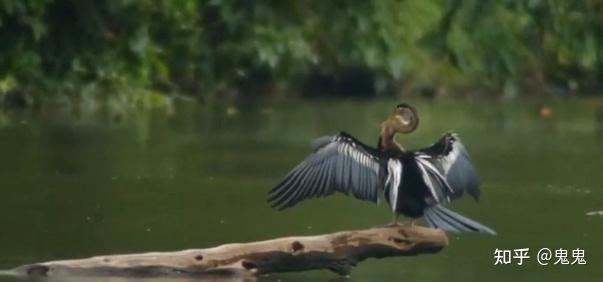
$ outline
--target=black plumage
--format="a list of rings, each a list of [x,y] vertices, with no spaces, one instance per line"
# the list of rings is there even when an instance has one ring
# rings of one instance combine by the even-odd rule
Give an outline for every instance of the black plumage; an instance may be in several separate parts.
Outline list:
[[[275,207],[281,209],[289,208],[306,199],[330,195],[336,192],[352,195],[358,199],[375,202],[379,201],[380,195],[384,195],[394,215],[403,214],[412,218],[425,217],[428,223],[435,227],[454,232],[469,231],[496,234],[493,230],[442,206],[467,193],[477,200],[480,195],[478,178],[465,147],[458,136],[453,133],[447,133],[431,146],[420,150],[407,151],[391,145],[382,146],[381,139],[377,148],[371,148],[343,131],[336,135],[319,138],[314,143],[314,151],[285,177],[280,184],[270,191],[268,201]]]
[[[269,200],[273,206],[282,209],[290,207],[305,199],[330,195],[336,192],[351,194],[359,199],[377,202],[384,183],[384,178],[383,164],[386,159],[384,154],[361,143],[343,131],[339,135],[320,138],[316,141],[314,152],[296,167],[283,179],[281,183],[270,192]]]

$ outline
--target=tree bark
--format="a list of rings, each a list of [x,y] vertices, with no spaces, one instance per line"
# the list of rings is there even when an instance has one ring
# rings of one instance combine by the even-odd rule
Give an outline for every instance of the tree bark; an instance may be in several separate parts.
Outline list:
[[[161,252],[136,254],[101,256],[83,259],[55,261],[25,265],[14,269],[12,273],[23,276],[94,276],[117,277],[136,277],[167,276],[191,277],[222,275],[253,276],[269,273],[322,269],[327,269],[342,275],[348,275],[353,267],[367,258],[380,258],[396,256],[410,256],[425,253],[435,253],[448,245],[447,235],[440,230],[416,226],[395,226],[352,231],[347,231],[315,236],[288,237],[256,242],[222,245],[217,247],[204,249],[193,249],[174,252]]]

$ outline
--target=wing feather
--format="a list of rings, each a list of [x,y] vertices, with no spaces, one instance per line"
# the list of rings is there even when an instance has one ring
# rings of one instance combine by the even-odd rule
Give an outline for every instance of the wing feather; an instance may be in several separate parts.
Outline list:
[[[325,168],[327,165],[324,161],[317,166],[318,174],[317,172],[316,179],[310,184],[312,185],[310,191],[309,189],[308,197],[313,198],[318,196],[319,194],[318,193],[323,182],[323,179],[326,178],[325,172]]]
[[[298,199],[306,192],[308,191],[310,187],[303,184],[309,180],[310,180],[310,178],[305,176],[301,178],[296,182],[292,183],[292,185],[300,187],[305,187],[305,189],[290,190],[291,194],[287,197],[285,202],[284,203],[281,208],[289,207],[293,203]],[[311,175],[311,172],[314,168],[310,166],[306,166],[304,169],[304,174],[301,175]]]
[[[338,135],[323,137],[315,141],[316,148],[307,158],[298,165],[273,189],[269,193],[268,201],[275,207],[282,209],[293,206],[299,202],[309,198],[327,196],[336,192],[351,194],[358,199],[376,202],[384,188],[384,179],[387,175],[387,169],[384,165],[388,159],[381,152],[362,143],[343,131]]]
[[[298,170],[291,171],[292,176],[286,178],[286,182],[284,182],[283,187],[289,186],[297,186],[298,181],[302,178],[309,167],[307,166],[300,166]],[[299,192],[295,190],[282,190],[274,201],[272,206],[274,207],[284,205],[291,199],[295,192]]]
[[[425,183],[428,187],[433,198],[437,203],[444,203],[449,202],[461,196],[466,192],[477,199],[480,194],[478,178],[465,147],[457,134],[451,133],[447,133],[430,147],[415,151],[415,158]]]

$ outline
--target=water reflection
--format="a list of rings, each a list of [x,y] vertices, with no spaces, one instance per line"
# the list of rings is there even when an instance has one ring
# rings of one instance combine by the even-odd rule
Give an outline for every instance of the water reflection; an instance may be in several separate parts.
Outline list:
[[[376,141],[379,122],[396,101],[296,103],[276,106],[270,110],[242,109],[234,117],[224,111],[199,109],[181,110],[172,115],[159,112],[132,113],[118,122],[105,118],[82,117],[74,121],[66,117],[49,121],[34,115],[0,114],[0,269],[32,262],[106,254],[173,250],[208,247],[228,242],[241,242],[290,235],[306,235],[375,226],[389,220],[388,208],[339,196],[304,203],[283,213],[269,209],[265,202],[265,193],[294,165],[309,152],[308,141],[318,136],[344,129],[370,144]],[[400,142],[410,148],[426,146],[450,128],[460,133],[472,156],[482,180],[484,196],[479,204],[464,200],[454,204],[454,210],[492,226],[500,234],[496,237],[467,234],[451,237],[451,245],[440,254],[362,262],[353,272],[352,281],[416,280],[421,281],[507,281],[520,278],[543,281],[588,280],[603,274],[598,262],[603,260],[600,238],[603,231],[602,217],[584,215],[590,211],[602,209],[603,195],[601,190],[603,158],[600,136],[603,110],[579,104],[553,105],[553,117],[543,122],[537,107],[512,104],[450,103],[417,104],[424,120],[416,134],[400,138]],[[492,254],[495,248],[584,248],[589,264],[585,266],[543,268],[530,261],[525,267],[493,267]],[[262,276],[261,281],[330,281],[336,277],[327,271]],[[155,281],[184,281],[163,279]]]

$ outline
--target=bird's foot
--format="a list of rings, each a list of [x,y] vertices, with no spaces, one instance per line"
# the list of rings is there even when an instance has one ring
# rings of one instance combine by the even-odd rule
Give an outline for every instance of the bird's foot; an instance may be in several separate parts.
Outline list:
[[[394,221],[382,226],[380,226],[385,228],[394,227],[414,227],[415,225],[415,220],[410,220],[402,223],[397,221]]]
[[[385,225],[384,227],[399,227],[403,226],[403,224],[397,221],[392,221],[394,222],[391,222]]]
[[[415,219],[412,219],[406,222],[402,223],[401,224],[398,220],[398,215],[394,215],[394,217],[393,221],[385,225],[381,226],[377,226],[376,228],[384,228],[399,227],[406,226],[411,227],[415,226]]]
[[[403,226],[403,224],[399,222],[395,221],[382,225],[375,226],[374,228],[384,228],[399,227]]]
[[[414,227],[415,225],[415,221],[416,220],[412,219],[402,224],[405,226]]]

